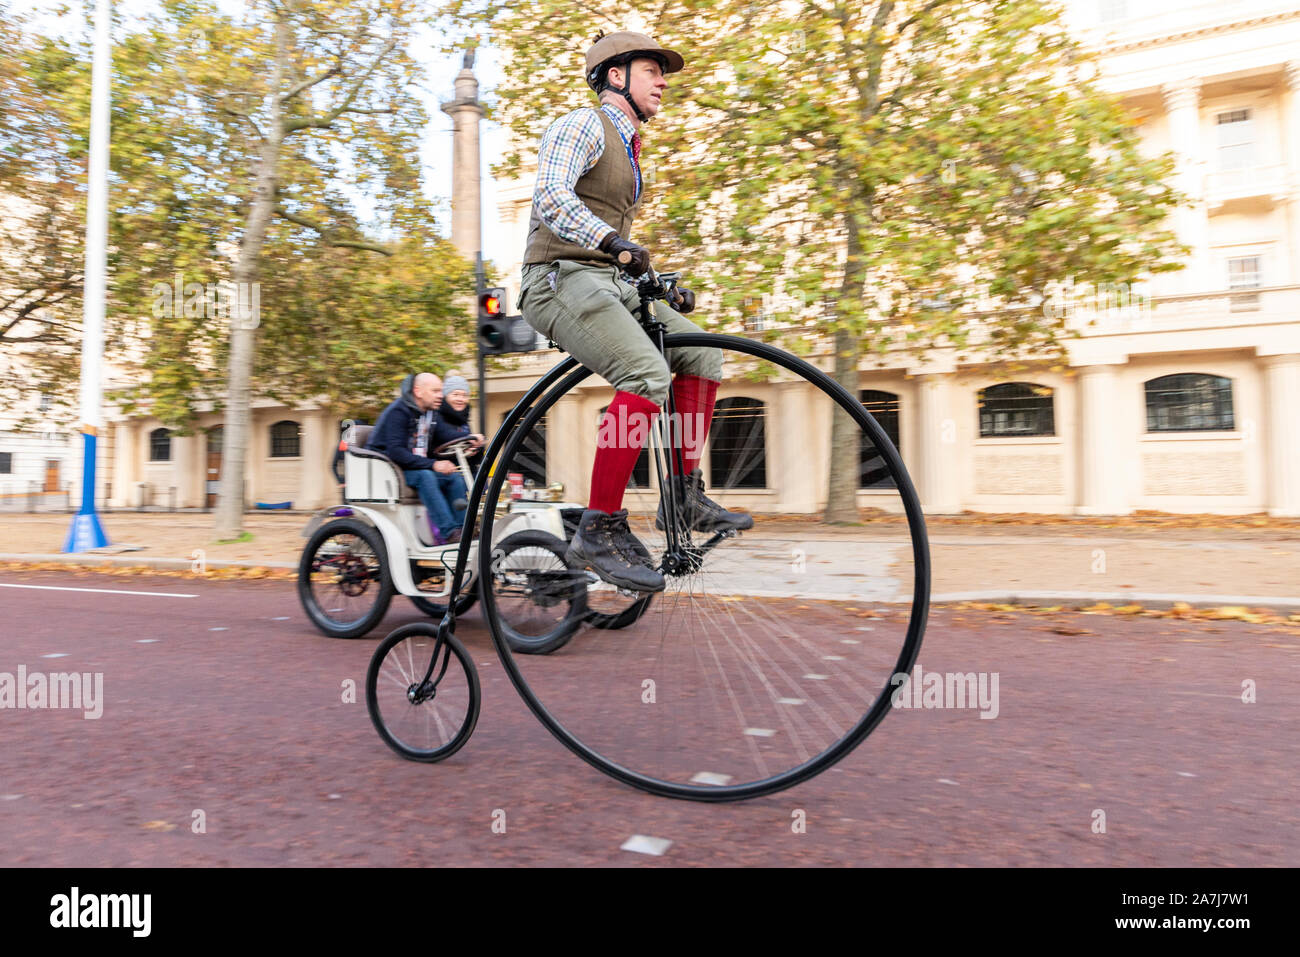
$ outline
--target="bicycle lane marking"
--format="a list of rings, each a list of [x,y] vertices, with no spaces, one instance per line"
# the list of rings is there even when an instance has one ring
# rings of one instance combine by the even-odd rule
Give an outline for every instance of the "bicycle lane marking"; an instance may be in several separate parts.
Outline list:
[[[165,593],[73,587],[69,586],[49,586],[8,583],[0,583],[0,587],[81,592],[117,595],[186,598],[198,598],[197,594],[179,593]]]

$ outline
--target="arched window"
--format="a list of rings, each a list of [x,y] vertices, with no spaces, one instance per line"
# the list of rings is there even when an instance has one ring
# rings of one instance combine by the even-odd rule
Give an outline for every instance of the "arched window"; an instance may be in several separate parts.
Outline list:
[[[1234,430],[1232,385],[1229,378],[1206,374],[1185,373],[1162,376],[1145,382],[1147,432],[1205,431]]]
[[[979,433],[981,437],[1055,436],[1054,419],[1054,397],[1052,388],[1024,382],[1013,382],[990,386],[980,391],[978,396],[979,416]]]
[[[645,442],[635,464],[627,485],[628,488],[648,488],[650,484],[650,447],[654,437],[647,434]],[[608,407],[601,407],[597,420],[597,430]]]
[[[270,431],[270,457],[300,457],[301,438],[301,429],[299,423],[291,420],[283,420],[272,425]]]
[[[716,404],[711,430],[710,463],[712,488],[766,488],[766,451],[764,402],[743,396],[719,400]]]
[[[534,424],[522,447],[516,451],[509,465],[509,471],[521,473],[525,481],[531,479],[537,487],[544,487],[546,483],[546,442],[547,416],[543,416],[541,420]],[[509,412],[505,412],[501,418],[503,423]]]
[[[879,423],[894,446],[901,451],[899,397],[891,392],[872,390],[861,390],[860,400],[868,413]],[[864,432],[861,436],[860,468],[858,488],[895,488],[895,482],[883,458],[873,442]]]
[[[171,461],[171,430],[164,428],[159,428],[151,431],[149,435],[150,445],[149,461],[154,462]]]

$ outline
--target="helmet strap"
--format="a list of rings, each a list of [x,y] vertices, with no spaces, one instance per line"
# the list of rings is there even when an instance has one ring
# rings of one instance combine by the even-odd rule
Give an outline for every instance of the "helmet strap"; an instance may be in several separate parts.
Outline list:
[[[631,93],[631,74],[630,61],[615,65],[621,66],[625,75],[624,85],[622,89],[615,87],[609,81],[607,71],[606,76],[606,88],[623,96],[632,108],[639,121],[643,123],[647,122],[648,118],[635,101]]]

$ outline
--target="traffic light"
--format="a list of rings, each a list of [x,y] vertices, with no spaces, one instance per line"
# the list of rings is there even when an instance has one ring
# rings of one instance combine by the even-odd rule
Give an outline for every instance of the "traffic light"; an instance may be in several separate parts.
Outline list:
[[[536,349],[537,333],[519,316],[505,316],[505,289],[500,287],[492,287],[479,292],[478,303],[478,337],[480,353],[485,356],[516,352],[530,352]]]

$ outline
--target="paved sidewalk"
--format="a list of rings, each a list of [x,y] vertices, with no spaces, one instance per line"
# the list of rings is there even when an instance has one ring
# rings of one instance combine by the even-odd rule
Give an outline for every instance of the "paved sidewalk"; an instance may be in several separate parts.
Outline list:
[[[1262,605],[1300,609],[1300,522],[1243,517],[1222,519],[1222,527],[1213,527],[1214,518],[1174,516],[1130,520],[1027,517],[1018,525],[1006,516],[965,516],[928,519],[935,601],[1127,601],[1151,603]],[[212,541],[212,515],[197,513],[111,513],[102,517],[113,545],[105,554],[59,555],[71,516],[32,514],[0,516],[0,561],[49,561],[187,569],[200,550],[207,567],[248,566],[286,570],[296,567],[307,515],[249,515],[244,524],[252,540],[222,545]],[[838,594],[846,586],[836,558],[849,543],[879,551],[867,587],[872,598],[885,601],[906,593],[912,573],[907,528],[899,522],[874,522],[855,528],[821,527],[811,536],[807,524],[761,518],[751,539],[763,535],[763,545],[754,540],[747,587],[794,594]],[[791,577],[787,544],[806,553],[807,577]]]

